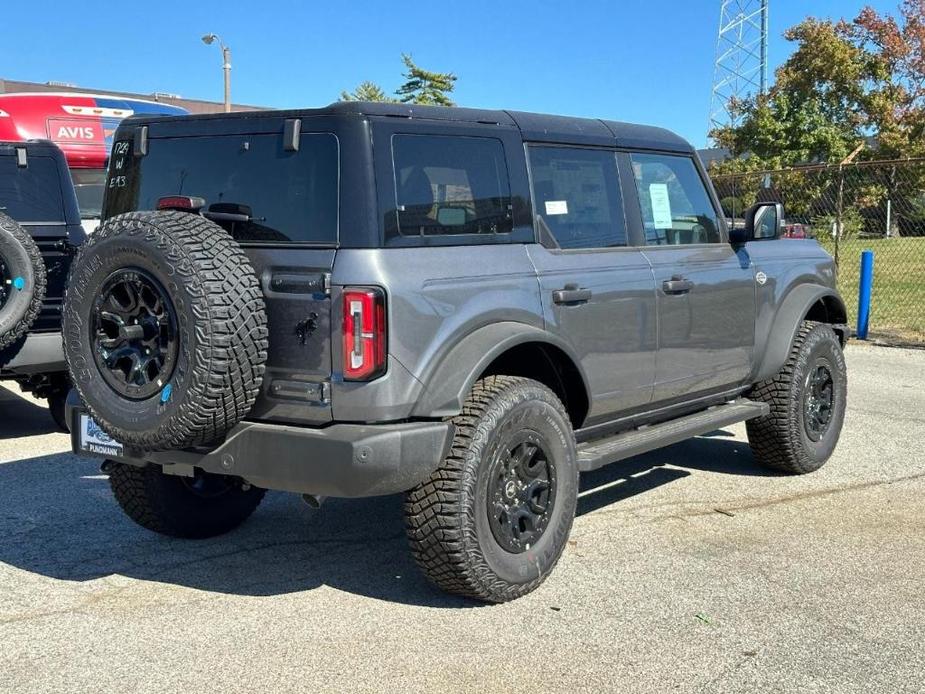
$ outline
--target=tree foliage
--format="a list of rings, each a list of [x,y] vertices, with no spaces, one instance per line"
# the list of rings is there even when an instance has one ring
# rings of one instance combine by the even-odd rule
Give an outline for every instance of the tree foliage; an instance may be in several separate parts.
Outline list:
[[[896,17],[880,14],[868,6],[854,19],[834,21],[810,17],[785,32],[785,38],[797,44],[793,53],[775,72],[775,83],[766,94],[731,105],[740,118],[737,125],[717,129],[710,133],[717,145],[728,148],[739,160],[718,164],[719,170],[761,170],[808,163],[839,163],[869,137],[877,138],[877,158],[887,158],[925,155],[925,0],[903,0]],[[862,153],[861,158],[875,156],[869,150]]]
[[[380,102],[396,102],[397,100],[388,96],[380,86],[370,81],[363,81],[353,92],[341,91],[341,101],[357,101]]]
[[[394,93],[394,97],[389,95],[378,85],[370,81],[363,81],[353,92],[341,91],[341,101],[366,101],[396,103],[408,103],[422,105],[456,106],[450,97],[458,77],[452,73],[433,72],[420,67],[413,60],[410,55],[402,54],[402,60],[406,70],[403,74],[405,81]]]

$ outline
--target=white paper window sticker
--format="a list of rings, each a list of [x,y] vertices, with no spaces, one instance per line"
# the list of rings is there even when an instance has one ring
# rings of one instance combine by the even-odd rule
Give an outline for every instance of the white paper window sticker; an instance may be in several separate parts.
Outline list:
[[[546,214],[551,216],[556,215],[564,215],[568,214],[568,206],[566,200],[551,200],[545,202],[545,208]]]
[[[654,183],[649,185],[649,193],[653,216],[653,224],[656,229],[671,229],[673,225],[673,220],[670,201],[667,184],[661,183]]]

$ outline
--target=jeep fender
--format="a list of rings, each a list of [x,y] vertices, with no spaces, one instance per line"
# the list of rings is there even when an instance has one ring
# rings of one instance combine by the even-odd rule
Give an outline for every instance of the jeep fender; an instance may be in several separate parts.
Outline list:
[[[784,364],[796,334],[801,323],[813,305],[821,299],[829,299],[839,308],[842,317],[846,316],[844,303],[836,291],[830,288],[814,284],[803,284],[794,288],[783,300],[777,310],[769,332],[764,338],[766,343],[762,354],[761,349],[761,336],[759,336],[756,353],[756,367],[751,381],[760,382],[776,374]],[[847,337],[847,328],[841,320],[832,321],[833,325],[842,325],[842,343]]]
[[[467,396],[475,382],[494,360],[512,347],[529,342],[544,343],[558,348],[570,358],[580,373],[585,391],[590,394],[587,377],[573,351],[567,344],[541,329],[522,323],[503,321],[478,328],[454,345],[433,368],[429,368],[420,378],[426,388],[411,415],[417,417],[445,417],[454,416],[460,412]]]

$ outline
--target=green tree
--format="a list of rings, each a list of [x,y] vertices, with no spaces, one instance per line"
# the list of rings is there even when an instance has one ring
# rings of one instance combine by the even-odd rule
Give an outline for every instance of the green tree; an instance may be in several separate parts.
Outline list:
[[[454,106],[454,102],[450,99],[449,95],[454,89],[457,76],[452,73],[444,73],[428,71],[415,64],[410,55],[402,54],[402,60],[406,68],[405,77],[406,82],[395,91],[401,102],[425,105]]]
[[[784,37],[796,44],[795,50],[775,74],[775,82],[767,94],[731,105],[741,117],[736,127],[719,128],[710,133],[715,142],[738,156],[748,153],[749,159],[720,163],[718,170],[755,170],[809,163],[839,163],[870,135],[877,137],[877,157],[925,156],[925,1],[904,0],[896,17],[881,15],[868,6],[854,20],[829,21],[809,17],[786,32]],[[867,151],[861,155],[868,158],[875,154]]]
[[[395,103],[397,100],[387,95],[381,87],[373,82],[369,81],[362,81],[353,92],[342,91],[340,101],[355,101],[382,102]]]

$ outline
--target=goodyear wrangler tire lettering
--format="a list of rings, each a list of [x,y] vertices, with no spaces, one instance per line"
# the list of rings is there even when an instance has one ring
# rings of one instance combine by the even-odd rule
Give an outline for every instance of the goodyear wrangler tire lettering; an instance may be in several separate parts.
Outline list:
[[[175,449],[206,444],[219,439],[248,413],[260,391],[267,354],[267,317],[259,281],[245,253],[226,231],[203,217],[179,212],[134,212],[110,218],[90,237],[74,261],[64,308],[64,348],[75,386],[101,428],[123,444],[144,450]]]
[[[30,328],[40,313],[46,290],[46,271],[39,249],[31,237],[23,228],[7,215],[0,213],[0,349],[5,348],[20,339]]]

